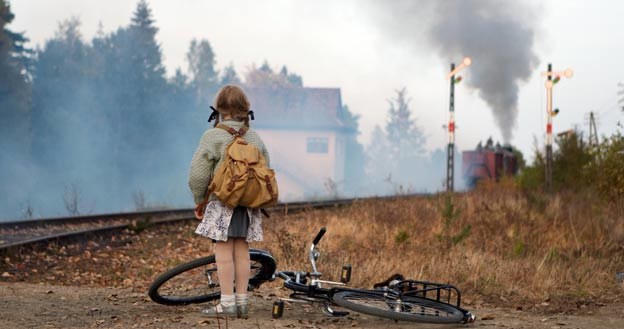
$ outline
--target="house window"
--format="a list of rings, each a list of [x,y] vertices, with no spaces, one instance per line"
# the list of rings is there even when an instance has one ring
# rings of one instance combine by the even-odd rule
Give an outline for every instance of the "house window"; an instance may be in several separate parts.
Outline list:
[[[310,137],[308,138],[307,139],[307,152],[310,153],[328,153],[328,138],[324,137]]]

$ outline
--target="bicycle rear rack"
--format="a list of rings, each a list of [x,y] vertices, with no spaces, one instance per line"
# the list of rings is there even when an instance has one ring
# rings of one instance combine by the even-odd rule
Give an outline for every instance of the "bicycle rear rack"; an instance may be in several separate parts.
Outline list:
[[[420,297],[456,306],[461,308],[461,293],[459,289],[453,285],[415,280],[404,280],[396,282],[396,287],[401,293],[403,295]]]

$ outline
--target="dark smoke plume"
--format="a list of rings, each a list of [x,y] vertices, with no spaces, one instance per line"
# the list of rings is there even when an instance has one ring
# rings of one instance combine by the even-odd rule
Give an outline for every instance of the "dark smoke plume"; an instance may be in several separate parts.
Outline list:
[[[538,24],[537,10],[519,2],[487,0],[470,1],[450,0],[441,0],[428,2],[420,1],[400,0],[398,1],[375,1],[373,5],[377,18],[381,18],[380,26],[387,32],[413,44],[418,44],[419,35],[417,31],[426,31],[425,40],[434,47],[443,60],[452,60],[459,64],[464,56],[471,56],[473,65],[464,74],[469,85],[477,90],[479,95],[491,108],[506,143],[511,140],[516,121],[518,106],[519,83],[527,80],[538,64],[538,59],[534,52],[535,28]]]

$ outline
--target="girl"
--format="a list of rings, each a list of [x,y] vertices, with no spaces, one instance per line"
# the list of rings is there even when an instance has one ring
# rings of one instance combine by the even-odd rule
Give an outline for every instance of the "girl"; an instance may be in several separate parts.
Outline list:
[[[248,310],[247,304],[248,300],[247,292],[250,273],[249,242],[262,240],[261,214],[259,209],[249,209],[240,206],[232,209],[224,205],[211,194],[202,217],[201,206],[196,208],[195,216],[202,220],[196,230],[197,234],[210,238],[215,241],[214,249],[221,292],[220,303],[214,307],[202,310],[203,315],[229,315],[247,318]],[[210,128],[203,134],[191,163],[189,183],[196,205],[201,205],[204,200],[207,189],[216,169],[224,159],[226,147],[233,140],[233,136],[225,130],[219,128]],[[250,103],[240,86],[227,85],[218,92],[216,99],[216,108],[211,116],[216,118],[215,126],[220,122],[239,131],[243,126],[249,127]],[[253,130],[249,129],[243,137],[249,144],[258,148],[269,164],[269,155],[265,146],[259,135]]]

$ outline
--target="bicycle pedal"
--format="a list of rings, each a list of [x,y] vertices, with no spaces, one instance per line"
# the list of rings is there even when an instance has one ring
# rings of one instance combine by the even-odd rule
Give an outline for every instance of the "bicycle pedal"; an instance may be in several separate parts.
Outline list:
[[[274,302],[272,310],[272,317],[275,319],[281,318],[283,315],[284,306],[284,302],[281,300],[279,300]]]
[[[345,284],[349,282],[351,278],[351,276],[352,268],[350,264],[346,264],[348,265],[343,265],[342,269],[341,274],[340,282],[345,283]]]

